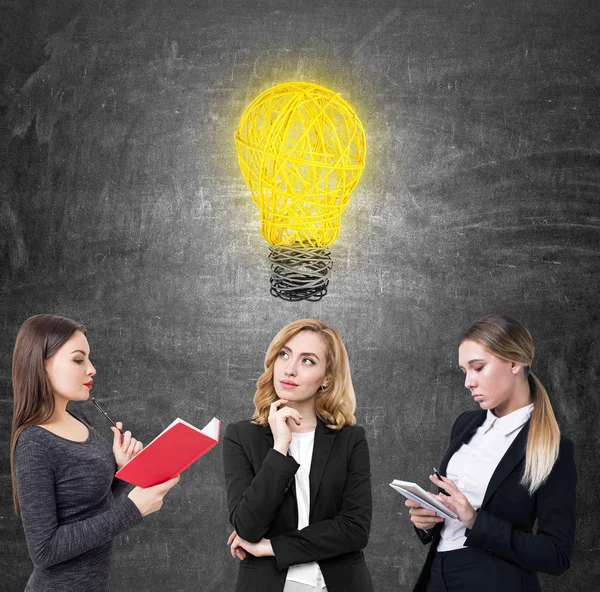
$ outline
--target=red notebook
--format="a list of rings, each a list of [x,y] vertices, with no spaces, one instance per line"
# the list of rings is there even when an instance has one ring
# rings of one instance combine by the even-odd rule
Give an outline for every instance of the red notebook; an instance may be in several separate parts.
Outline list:
[[[178,475],[212,448],[218,443],[220,434],[220,421],[215,417],[201,430],[190,424],[178,418],[151,442],[139,453],[119,470],[115,476],[122,480],[144,488],[150,487],[164,482]]]

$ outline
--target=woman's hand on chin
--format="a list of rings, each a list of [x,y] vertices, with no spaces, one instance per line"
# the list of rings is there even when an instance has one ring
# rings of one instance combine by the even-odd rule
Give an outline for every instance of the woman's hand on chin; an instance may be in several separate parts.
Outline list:
[[[288,407],[282,406],[289,401],[280,399],[271,404],[268,420],[274,439],[274,444],[273,448],[282,454],[287,455],[292,437],[290,428],[287,421],[294,421],[299,427],[301,424],[302,417],[297,410]]]

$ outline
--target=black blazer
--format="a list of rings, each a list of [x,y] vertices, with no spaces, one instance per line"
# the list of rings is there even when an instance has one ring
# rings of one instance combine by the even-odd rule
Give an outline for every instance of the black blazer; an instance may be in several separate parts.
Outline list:
[[[465,546],[482,549],[496,560],[498,569],[494,572],[494,589],[516,591],[515,580],[521,584],[520,590],[541,591],[536,572],[560,575],[569,568],[575,533],[576,473],[574,459],[574,447],[571,440],[561,436],[558,458],[546,482],[531,496],[520,483],[525,463],[525,450],[529,428],[529,420],[508,449],[492,476],[473,527],[467,534]],[[440,465],[440,473],[445,475],[449,460],[462,444],[468,442],[485,420],[487,411],[482,410],[463,413],[456,421],[452,429],[450,445]],[[424,544],[432,543],[426,561],[414,591],[426,591],[431,565],[440,536],[441,523],[427,533],[415,529]],[[492,581],[481,582],[482,590],[490,590]],[[537,519],[537,529],[535,534],[531,531]]]
[[[373,588],[362,550],[368,542],[372,510],[369,452],[363,428],[346,426],[339,430],[330,429],[318,419],[310,475],[310,504],[309,527],[297,530],[298,518],[295,490],[295,474],[300,465],[290,456],[284,456],[273,449],[273,436],[269,427],[256,426],[248,420],[228,425],[223,442],[223,456],[230,521],[241,538],[255,543],[264,537],[270,539],[276,557],[257,558],[250,554],[240,563],[236,591],[282,592],[288,567],[297,564],[318,561],[328,592],[372,592]]]

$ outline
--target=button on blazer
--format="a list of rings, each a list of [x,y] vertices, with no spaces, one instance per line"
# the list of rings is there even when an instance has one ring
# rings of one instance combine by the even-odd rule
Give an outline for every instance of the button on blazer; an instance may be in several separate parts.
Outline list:
[[[482,549],[498,561],[493,580],[481,581],[482,590],[508,590],[515,592],[520,589],[535,592],[541,591],[536,572],[558,575],[569,569],[575,534],[576,471],[574,460],[574,447],[571,440],[561,436],[558,458],[546,482],[532,496],[520,482],[524,471],[527,437],[531,420],[527,421],[501,460],[491,478],[473,528],[467,531],[465,546]],[[485,420],[487,411],[477,410],[463,413],[456,421],[451,431],[451,442],[440,466],[440,473],[445,475],[449,460],[463,443],[467,443]],[[426,591],[430,570],[442,527],[441,523],[426,533],[415,528],[421,542],[432,545],[414,591]],[[536,533],[531,532],[537,519]],[[521,588],[515,587],[515,579],[520,583]]]
[[[236,592],[282,592],[289,566],[318,561],[328,592],[372,592],[373,588],[362,550],[367,546],[371,521],[372,507],[369,452],[363,427],[345,426],[338,430],[331,429],[318,418],[309,478],[310,486],[310,503],[309,526],[298,531],[298,516],[295,489],[295,474],[300,465],[289,455],[285,456],[273,449],[274,440],[270,427],[256,425],[247,420],[228,425],[223,442],[223,456],[230,521],[240,537],[250,542],[258,542],[263,537],[271,540],[275,557],[255,557],[250,554],[240,563]]]

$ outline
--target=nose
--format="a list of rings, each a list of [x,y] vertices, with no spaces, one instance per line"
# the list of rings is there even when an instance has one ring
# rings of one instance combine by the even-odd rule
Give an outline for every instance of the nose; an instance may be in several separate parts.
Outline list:
[[[96,370],[90,360],[88,363],[87,373],[89,376],[93,376],[96,374]]]
[[[471,372],[467,372],[465,378],[465,387],[470,390],[476,386],[476,382],[474,374]]]
[[[289,359],[284,369],[286,376],[296,376],[297,374],[297,368],[296,361],[292,359]]]

